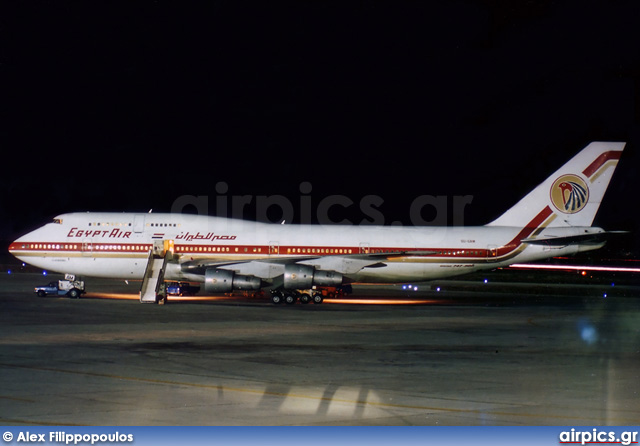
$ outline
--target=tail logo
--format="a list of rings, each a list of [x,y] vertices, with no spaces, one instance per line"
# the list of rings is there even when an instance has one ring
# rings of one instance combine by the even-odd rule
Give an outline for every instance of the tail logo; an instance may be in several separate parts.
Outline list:
[[[554,206],[560,211],[564,213],[571,214],[576,213],[583,209],[587,203],[589,198],[589,191],[587,183],[581,178],[575,175],[567,174],[556,179],[551,188],[550,193],[551,200]]]

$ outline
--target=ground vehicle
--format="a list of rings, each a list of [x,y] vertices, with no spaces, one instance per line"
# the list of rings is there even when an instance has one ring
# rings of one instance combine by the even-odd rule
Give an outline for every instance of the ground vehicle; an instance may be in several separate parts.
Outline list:
[[[170,282],[166,288],[168,295],[181,296],[185,296],[194,295],[200,290],[200,286],[194,286],[187,282]]]
[[[38,296],[43,297],[49,295],[68,296],[72,298],[78,298],[85,293],[85,285],[84,281],[77,280],[73,279],[74,280],[64,280],[52,281],[47,285],[35,287],[34,291]]]

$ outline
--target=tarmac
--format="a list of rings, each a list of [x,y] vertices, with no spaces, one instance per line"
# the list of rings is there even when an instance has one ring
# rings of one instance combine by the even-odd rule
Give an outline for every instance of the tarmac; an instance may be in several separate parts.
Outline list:
[[[415,285],[418,291],[406,291],[398,287],[354,287],[354,296],[318,304],[274,305],[269,300],[237,296],[176,298],[163,306],[138,303],[139,284],[87,278],[88,294],[80,299],[35,296],[32,288],[58,278],[29,273],[0,274],[0,422],[7,425],[538,425],[633,425],[640,420],[640,286],[631,281],[619,286],[604,279],[596,283],[547,283],[548,276],[503,275],[489,280],[446,281]]]

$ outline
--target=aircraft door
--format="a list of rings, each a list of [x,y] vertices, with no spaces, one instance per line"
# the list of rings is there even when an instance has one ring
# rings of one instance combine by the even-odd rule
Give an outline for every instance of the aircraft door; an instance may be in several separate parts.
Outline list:
[[[153,255],[155,256],[164,257],[167,253],[174,254],[174,247],[175,245],[174,240],[168,239],[161,240],[153,240]]]
[[[174,240],[168,239],[170,240],[166,240],[162,241],[164,242],[163,246],[165,253],[168,252],[172,254],[174,254]]]
[[[156,256],[164,256],[165,251],[164,246],[164,240],[154,240],[153,243],[153,255]]]
[[[145,214],[136,214],[134,217],[133,228],[133,232],[137,234],[141,233],[144,231],[145,219]]]
[[[269,244],[269,255],[279,255],[279,242],[277,241],[270,241]]]
[[[84,238],[82,244],[82,255],[88,257],[92,256],[93,252],[93,244],[91,239],[89,238]]]
[[[496,245],[488,245],[487,250],[487,259],[490,261],[497,261],[498,251],[498,246]]]

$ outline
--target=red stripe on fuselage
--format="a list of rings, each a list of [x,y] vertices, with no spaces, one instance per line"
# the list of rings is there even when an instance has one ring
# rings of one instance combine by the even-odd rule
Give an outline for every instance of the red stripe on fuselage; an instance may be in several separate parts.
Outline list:
[[[509,253],[517,248],[521,243],[522,239],[529,237],[547,218],[553,214],[553,213],[549,206],[547,206],[538,214],[508,243],[497,250],[497,256],[501,256]]]

